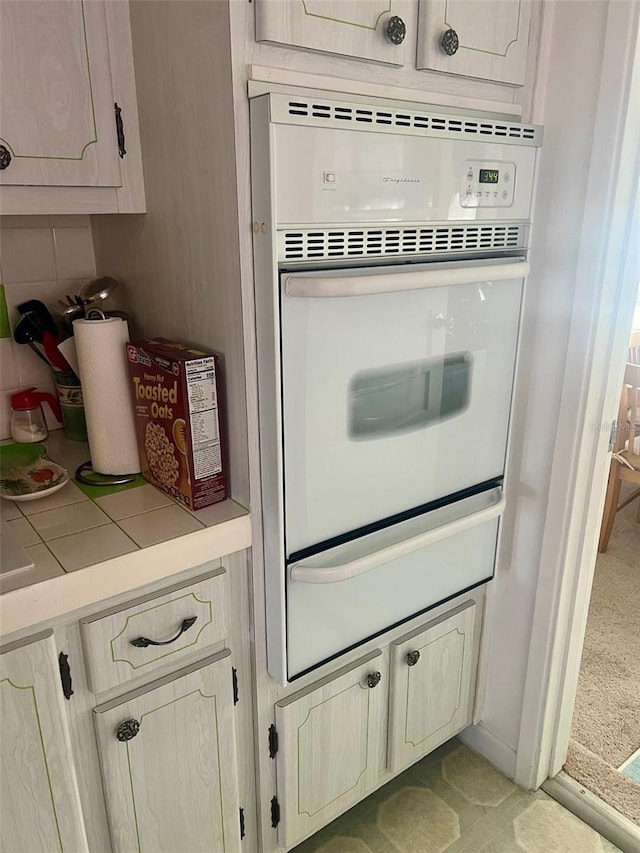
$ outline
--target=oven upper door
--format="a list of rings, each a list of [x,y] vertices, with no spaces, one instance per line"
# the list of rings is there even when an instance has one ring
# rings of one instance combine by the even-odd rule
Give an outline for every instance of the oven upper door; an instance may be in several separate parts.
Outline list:
[[[523,282],[529,264],[511,259],[502,261],[431,264],[281,274],[281,327],[284,451],[285,534],[287,557],[321,542],[503,475]]]

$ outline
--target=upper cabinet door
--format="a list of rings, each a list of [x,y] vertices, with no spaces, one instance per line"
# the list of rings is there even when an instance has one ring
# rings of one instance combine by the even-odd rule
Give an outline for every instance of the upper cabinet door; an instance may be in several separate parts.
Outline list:
[[[80,0],[3,0],[0,4],[0,42],[1,70],[0,155],[0,185],[116,187],[121,183],[104,2]]]
[[[522,86],[525,78],[531,10],[531,0],[424,0],[420,0],[417,63],[419,69],[456,74]]]
[[[355,58],[402,66],[404,62],[405,42],[414,43],[415,34],[406,32],[405,19],[406,0],[256,0],[256,40],[309,49]]]
[[[50,631],[2,651],[0,658],[0,715],[2,722],[2,734],[0,738],[0,849],[7,851],[46,851],[50,853],[78,853],[88,850],[67,724],[52,632]]]

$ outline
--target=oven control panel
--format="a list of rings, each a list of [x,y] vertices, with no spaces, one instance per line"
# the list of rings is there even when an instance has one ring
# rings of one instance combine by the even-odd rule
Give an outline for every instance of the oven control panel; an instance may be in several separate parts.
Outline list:
[[[516,173],[515,162],[466,160],[460,195],[460,204],[466,208],[489,207],[509,207],[513,204]]]

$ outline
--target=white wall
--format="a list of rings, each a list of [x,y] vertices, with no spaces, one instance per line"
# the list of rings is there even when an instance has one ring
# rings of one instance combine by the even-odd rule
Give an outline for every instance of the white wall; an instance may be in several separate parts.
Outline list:
[[[12,329],[18,317],[15,306],[29,299],[41,299],[50,309],[63,295],[77,293],[80,286],[95,276],[95,263],[89,218],[85,216],[3,216],[0,221],[0,279],[4,286],[10,325]],[[0,439],[9,437],[10,406],[9,394],[19,388],[34,386],[41,390],[55,391],[51,370],[37,358],[28,346],[15,344],[11,338],[0,339]],[[56,421],[48,419],[51,427]]]
[[[541,554],[566,357],[573,310],[579,319],[581,288],[590,289],[590,283],[576,276],[585,204],[589,199],[587,181],[589,171],[602,64],[608,5],[604,0],[546,0],[540,63],[533,120],[546,126],[535,216],[534,243],[522,334],[522,345],[507,490],[510,509],[505,518],[503,541],[493,599],[493,613],[486,704],[480,727],[469,733],[469,741],[513,776],[520,731],[534,608],[537,596]],[[549,574],[562,571],[560,563]]]

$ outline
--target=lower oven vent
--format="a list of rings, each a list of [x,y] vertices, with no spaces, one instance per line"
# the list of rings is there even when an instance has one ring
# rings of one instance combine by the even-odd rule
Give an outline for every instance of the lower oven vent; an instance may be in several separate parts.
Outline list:
[[[344,259],[356,259],[360,257],[382,257],[422,255],[505,249],[518,249],[524,246],[524,226],[518,224],[500,225],[488,225],[413,227],[385,227],[319,230],[302,229],[278,231],[278,261],[298,261]]]

